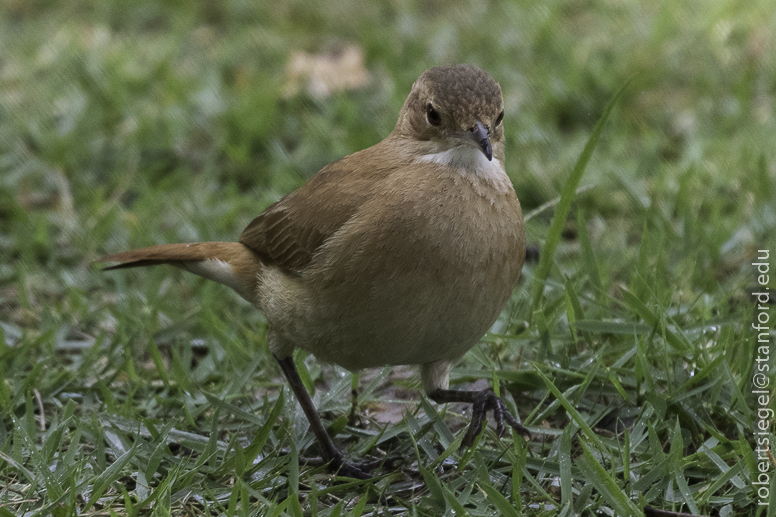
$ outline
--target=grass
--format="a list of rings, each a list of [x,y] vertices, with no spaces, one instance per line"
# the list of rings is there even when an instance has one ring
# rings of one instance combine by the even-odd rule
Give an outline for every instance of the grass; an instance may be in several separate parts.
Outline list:
[[[776,22],[769,2],[695,2],[460,2],[273,2],[168,3],[82,0],[68,3],[8,2],[0,6],[0,312],[0,515],[636,515],[645,506],[697,515],[776,516],[776,482],[770,482],[771,506],[758,506],[754,397],[751,393],[756,354],[754,257],[764,248],[776,254],[776,51]],[[315,455],[314,438],[266,348],[264,318],[222,287],[168,268],[105,274],[91,264],[100,254],[165,242],[234,239],[255,215],[334,159],[377,142],[388,133],[415,77],[429,65],[471,61],[491,72],[506,94],[507,168],[527,215],[529,243],[558,242],[550,262],[528,264],[508,306],[483,342],[452,371],[454,385],[494,385],[540,440],[498,439],[488,427],[476,447],[459,453],[461,408],[436,406],[419,396],[417,379],[402,369],[362,373],[357,418],[349,422],[351,374],[299,354],[305,379],[337,441],[353,457],[384,454],[403,458],[369,482],[337,482],[320,467],[299,467],[297,457]],[[363,49],[369,84],[325,98],[287,92],[286,66],[295,51],[337,50],[348,43]],[[587,167],[574,203],[557,202],[606,105],[631,76],[637,77],[615,107]]]

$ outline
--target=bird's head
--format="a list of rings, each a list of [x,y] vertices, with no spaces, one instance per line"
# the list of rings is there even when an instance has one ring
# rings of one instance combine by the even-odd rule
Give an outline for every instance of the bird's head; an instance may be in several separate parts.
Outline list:
[[[423,73],[416,81],[401,111],[394,133],[418,141],[423,152],[444,153],[464,161],[486,159],[490,162],[494,157],[503,163],[503,101],[500,86],[485,71],[470,65],[456,65],[431,68]]]

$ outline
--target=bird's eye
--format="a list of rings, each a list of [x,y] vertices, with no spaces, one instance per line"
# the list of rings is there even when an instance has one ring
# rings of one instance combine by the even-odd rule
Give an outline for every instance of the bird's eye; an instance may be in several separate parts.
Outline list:
[[[504,115],[504,111],[502,110],[498,116],[494,124],[494,127],[498,127],[501,123],[503,119]]]
[[[442,120],[441,116],[438,111],[435,110],[429,101],[426,108],[426,113],[428,122],[433,126],[438,126],[441,124]]]

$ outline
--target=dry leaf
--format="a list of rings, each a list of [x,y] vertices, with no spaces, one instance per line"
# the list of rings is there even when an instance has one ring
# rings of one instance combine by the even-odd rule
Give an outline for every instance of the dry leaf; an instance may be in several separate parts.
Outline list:
[[[310,96],[318,98],[326,98],[335,93],[348,90],[358,89],[368,84],[370,77],[364,65],[364,57],[362,49],[355,45],[348,45],[336,51],[319,53],[314,55],[299,51],[293,53],[286,68],[287,79],[284,96],[288,98],[297,94],[304,88]]]

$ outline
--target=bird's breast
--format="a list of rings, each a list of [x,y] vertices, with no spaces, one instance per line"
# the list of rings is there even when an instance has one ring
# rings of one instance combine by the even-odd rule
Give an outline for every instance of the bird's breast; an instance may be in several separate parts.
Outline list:
[[[291,287],[295,294],[278,307],[266,312],[271,325],[274,319],[287,321],[290,315],[297,323],[280,325],[295,331],[288,338],[321,358],[352,369],[391,364],[417,364],[460,357],[483,335],[496,319],[515,286],[524,258],[524,235],[522,215],[513,189],[486,179],[466,176],[451,168],[428,165],[417,169],[412,177],[394,177],[382,183],[382,192],[360,207],[356,214],[321,247],[310,267]]]

